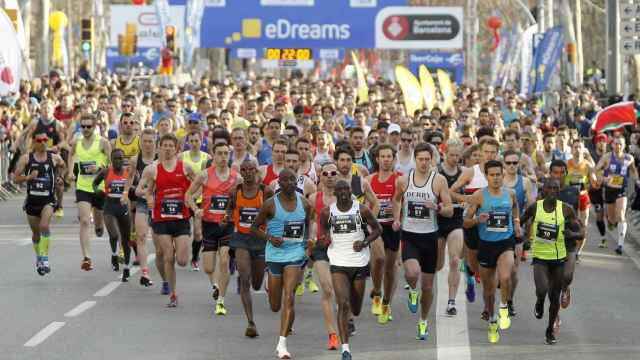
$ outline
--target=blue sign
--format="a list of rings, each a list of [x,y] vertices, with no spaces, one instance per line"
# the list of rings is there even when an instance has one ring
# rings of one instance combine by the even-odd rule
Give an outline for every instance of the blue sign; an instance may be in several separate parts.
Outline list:
[[[315,49],[311,49],[312,60],[341,61],[344,59],[345,53],[345,49]],[[266,58],[266,49],[240,48],[230,49],[230,54],[231,58],[238,59],[262,59]]]
[[[423,64],[434,74],[436,69],[441,69],[447,71],[450,75],[453,81],[459,85],[463,83],[464,79],[465,62],[463,53],[459,52],[448,52],[427,51],[423,52],[412,52],[409,56],[409,69],[418,77],[418,67]]]
[[[117,47],[108,47],[106,54],[106,66],[109,71],[114,72],[126,72],[127,67],[137,67],[139,63],[142,63],[145,68],[155,70],[159,67],[160,59],[160,48],[138,48],[138,50],[134,56],[128,58],[120,55]]]
[[[535,76],[535,81],[530,85],[534,86],[532,93],[537,93],[544,92],[547,88],[554,72],[563,50],[564,46],[564,32],[562,26],[557,26],[545,32],[544,37],[535,51],[535,60],[534,64]]]
[[[406,0],[342,0],[336,1],[316,0],[227,0],[217,2],[217,6],[206,6],[202,20],[200,47],[205,48],[252,48],[256,49],[267,48],[373,48],[375,44],[375,20],[379,11],[384,7],[406,5]],[[171,5],[183,5],[186,0],[172,0]]]

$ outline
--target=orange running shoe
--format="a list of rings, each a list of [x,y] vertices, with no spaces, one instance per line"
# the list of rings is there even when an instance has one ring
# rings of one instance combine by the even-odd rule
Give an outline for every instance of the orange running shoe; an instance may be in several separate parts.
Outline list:
[[[328,344],[327,346],[328,350],[337,350],[338,348],[339,343],[337,335],[334,333],[330,333],[332,334],[329,334]]]

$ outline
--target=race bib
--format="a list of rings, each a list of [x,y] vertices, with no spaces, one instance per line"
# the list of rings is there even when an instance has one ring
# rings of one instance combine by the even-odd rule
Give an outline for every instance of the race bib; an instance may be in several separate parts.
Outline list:
[[[92,166],[96,166],[96,161],[81,161],[83,162],[79,162],[79,171],[81,175],[92,175],[94,174],[90,172],[90,169]]]
[[[487,231],[496,232],[507,232],[509,227],[508,220],[508,215],[506,211],[493,211],[489,213],[489,218],[487,222],[486,227]]]
[[[613,175],[611,179],[611,185],[616,186],[622,186],[624,183],[624,177],[620,175]]]
[[[299,242],[303,242],[304,228],[304,221],[287,221],[284,223],[283,236],[283,241]]]
[[[390,200],[388,199],[381,200],[383,199],[380,200],[380,209],[378,215],[378,219],[383,220],[388,219],[392,219],[393,216],[392,211],[392,205]]]
[[[162,218],[171,218],[182,219],[183,217],[184,205],[184,201],[180,199],[172,198],[167,199],[163,199],[161,203],[161,210],[160,214]]]
[[[218,214],[225,214],[229,200],[229,197],[225,195],[216,195],[211,197],[211,201],[209,210],[211,213]]]
[[[357,231],[356,219],[355,215],[338,215],[333,217],[333,230],[335,234],[344,234],[353,233]]]
[[[554,224],[538,223],[536,231],[536,236],[539,241],[546,243],[554,242],[557,240],[558,232],[558,226]]]
[[[30,192],[29,190],[30,195],[43,196],[49,196],[50,192],[48,191],[50,180],[47,178],[33,178],[35,179],[31,180],[30,187]]]
[[[239,213],[240,217],[239,221],[239,225],[243,227],[250,227],[253,223],[257,216],[259,211],[259,209],[255,208],[240,208]]]
[[[408,201],[408,217],[416,219],[426,219],[430,218],[430,209],[427,208],[425,203],[423,202]]]
[[[122,197],[124,190],[126,182],[125,180],[114,180],[109,183],[109,197]]]

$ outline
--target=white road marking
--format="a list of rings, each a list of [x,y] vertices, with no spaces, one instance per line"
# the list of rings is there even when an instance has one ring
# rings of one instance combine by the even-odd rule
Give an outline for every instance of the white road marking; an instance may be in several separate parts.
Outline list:
[[[580,254],[581,257],[585,257],[583,256],[590,257],[602,258],[613,259],[623,259],[624,257],[617,255],[606,254],[583,251]]]
[[[14,240],[12,241],[16,244],[20,246],[26,246],[32,244],[32,240],[29,236],[29,238],[25,238]]]
[[[33,347],[37,346],[44,341],[50,336],[65,325],[65,322],[52,322],[35,335],[24,344],[25,347]]]
[[[122,283],[118,281],[112,281],[96,292],[93,296],[96,297],[103,297],[107,296],[118,287],[122,284]]]
[[[81,314],[85,311],[96,305],[96,301],[85,301],[74,308],[65,314],[63,315],[66,317],[75,317]]]
[[[470,349],[469,332],[467,319],[466,298],[464,291],[466,281],[463,273],[460,274],[461,278],[456,297],[456,303],[457,315],[449,318],[446,314],[446,309],[448,302],[448,277],[449,271],[448,250],[445,257],[445,263],[443,268],[437,275],[436,334],[437,359],[444,359],[467,360],[471,360]]]

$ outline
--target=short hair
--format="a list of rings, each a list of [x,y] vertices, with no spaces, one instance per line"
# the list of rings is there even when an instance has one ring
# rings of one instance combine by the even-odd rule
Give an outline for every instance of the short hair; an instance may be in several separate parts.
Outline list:
[[[392,152],[393,157],[395,158],[396,151],[392,145],[390,144],[381,144],[377,146],[375,150],[376,154],[376,158],[380,153],[380,151],[385,150],[391,150]]]
[[[481,140],[479,145],[481,150],[485,145],[489,145],[494,146],[497,148],[501,147],[500,146],[499,142],[494,138],[490,138],[488,137]]]
[[[464,144],[463,143],[460,139],[456,138],[450,138],[445,142],[446,149],[458,147],[462,148]]]
[[[300,135],[299,134],[299,131],[297,127],[294,125],[290,125],[286,126],[285,130],[293,130],[296,136]]]
[[[273,145],[274,148],[276,144],[277,145],[281,145],[284,146],[288,148],[289,145],[287,140],[286,140],[279,138],[277,139],[276,139]]]
[[[490,127],[481,127],[481,128],[477,130],[476,135],[477,138],[480,139],[486,136],[494,138],[495,136],[494,128]]]
[[[141,137],[145,135],[150,135],[155,137],[157,134],[155,130],[156,129],[150,128],[146,128],[142,130],[140,135]]]
[[[546,132],[543,136],[543,142],[545,141],[549,138],[555,138],[555,133],[550,132]]]
[[[334,153],[334,159],[336,162],[341,154],[345,154],[349,155],[352,160],[352,162],[355,157],[355,151],[350,145],[347,144],[337,147]]]
[[[80,123],[83,121],[90,120],[94,125],[96,122],[97,118],[95,115],[91,114],[83,114],[81,118],[80,119]]]
[[[488,169],[492,168],[496,168],[496,167],[500,168],[501,172],[503,172],[503,166],[502,162],[495,160],[490,160],[485,163],[484,168],[485,174],[489,173],[488,172]]]
[[[505,159],[509,156],[516,155],[520,160],[520,153],[517,152],[513,150],[508,150],[503,153],[503,159]]]
[[[359,127],[353,127],[349,130],[349,134],[351,137],[354,133],[359,132],[363,134],[363,136],[365,132],[363,128]]]
[[[281,121],[279,119],[275,118],[271,118],[267,123],[267,124],[276,123],[281,126]]]
[[[418,158],[417,157],[420,152],[428,151],[431,157],[433,157],[433,149],[431,145],[425,142],[424,142],[417,144],[414,150],[414,158]]]
[[[300,143],[305,143],[310,144],[310,141],[307,139],[303,137],[301,137],[297,139],[295,144],[296,146]]]
[[[474,144],[470,146],[462,153],[463,160],[467,160],[471,157],[473,153],[479,151],[480,149],[480,145],[478,144]]]
[[[214,143],[216,139],[220,138],[225,140],[228,145],[230,142],[230,135],[228,131],[224,129],[219,129],[221,130],[216,130],[213,132],[212,139]]]
[[[178,146],[178,140],[174,133],[168,133],[161,136],[159,143],[160,145],[166,141],[170,141],[173,142],[176,147]]]
[[[201,138],[199,139],[202,139],[202,134],[199,132],[193,131],[195,132],[191,132],[187,134],[186,138],[188,139],[193,136],[197,136]]]
[[[215,143],[212,148],[212,150],[211,150],[214,155],[215,153],[215,152],[219,147],[224,146],[228,147],[230,146],[226,143],[221,143],[222,142],[218,143]]]
[[[288,149],[285,155],[295,155],[300,156],[300,154],[297,150],[293,149],[289,148],[291,149]]]
[[[561,167],[566,174],[567,170],[567,165],[564,161],[559,159],[556,159],[551,162],[549,167],[549,171],[551,171],[552,168],[557,167]]]
[[[515,136],[516,140],[520,140],[520,136],[519,132],[513,129],[510,128],[506,130],[505,131],[503,134],[503,138],[505,141],[507,137],[511,136]]]

